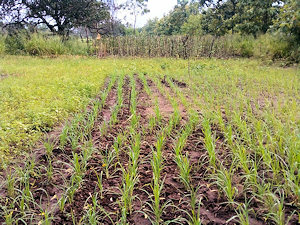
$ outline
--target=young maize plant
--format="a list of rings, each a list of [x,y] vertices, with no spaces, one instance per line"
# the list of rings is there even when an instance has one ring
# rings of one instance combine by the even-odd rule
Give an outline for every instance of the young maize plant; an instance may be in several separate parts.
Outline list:
[[[155,99],[155,115],[151,116],[149,119],[148,125],[148,129],[151,131],[153,131],[153,130],[156,126],[160,126],[162,119],[162,115],[160,114],[159,105],[157,97]]]
[[[131,76],[131,88],[130,99],[130,103],[131,121],[130,132],[133,133],[134,133],[138,126],[138,120],[139,120],[138,116],[136,112],[137,108],[137,95],[136,86],[136,82],[133,76]]]
[[[161,179],[161,172],[163,169],[163,159],[162,152],[165,142],[166,138],[170,135],[175,126],[179,124],[180,120],[180,115],[178,109],[175,109],[173,114],[170,119],[168,125],[164,128],[163,128],[158,136],[157,141],[154,148],[152,148],[152,157],[151,163],[153,174],[153,182],[151,186],[153,193],[153,197],[151,200],[151,204],[147,202],[147,206],[148,205],[152,211],[154,215],[154,219],[150,221],[154,224],[161,224],[161,217],[165,208],[169,207],[171,205],[171,201],[167,201],[163,204],[161,204],[161,193],[163,189],[164,184],[164,180]]]
[[[151,162],[153,173],[153,181],[152,188],[153,194],[152,205],[150,205],[155,217],[154,222],[154,224],[158,224],[157,225],[161,223],[161,218],[163,211],[165,205],[161,205],[160,202],[161,192],[163,188],[163,181],[161,181],[161,172],[163,168],[163,164],[162,151],[164,144],[165,138],[165,134],[163,131],[162,133],[158,138],[157,142],[155,146],[155,151],[153,147],[152,152],[153,158]]]
[[[232,180],[234,173],[234,164],[233,162],[231,167],[230,167],[229,171],[225,168],[222,165],[220,169],[217,169],[217,170],[216,174],[212,176],[212,179],[216,179],[214,183],[219,187],[219,189],[223,191],[228,200],[228,202],[232,207],[235,204],[234,199],[237,193],[237,189],[233,186],[232,181]]]
[[[114,85],[116,80],[116,76],[112,76],[107,88],[105,90],[101,95],[101,101],[96,101],[92,102],[92,111],[90,112],[86,111],[86,112],[82,114],[78,114],[71,122],[66,124],[63,129],[59,137],[60,141],[60,148],[64,150],[64,146],[68,144],[68,143],[72,145],[71,146],[72,150],[76,150],[76,149],[80,143],[80,141],[83,142],[91,137],[91,132],[98,114],[104,105],[107,97],[109,93]],[[84,107],[87,108],[89,107]]]
[[[274,192],[276,193],[268,192],[270,193],[265,193],[265,197],[269,200],[270,200],[269,211],[268,209],[269,213],[267,215],[275,224],[282,225],[289,224],[289,222],[294,213],[296,213],[296,211],[290,216],[287,219],[285,216],[284,197],[284,193],[278,192],[279,193]]]
[[[232,159],[238,163],[240,168],[242,168],[246,176],[250,177],[251,175],[251,171],[250,164],[251,160],[249,159],[250,155],[247,151],[244,145],[238,139],[234,140],[234,135],[232,130],[232,126],[230,124],[226,125],[219,110],[219,112],[217,116],[218,124],[220,126],[221,130],[223,133],[225,138],[225,142],[230,150],[232,151],[234,159]]]
[[[7,175],[6,180],[6,184],[7,194],[10,198],[14,198],[15,197],[15,193],[16,179],[15,174],[13,174],[11,170],[10,170]]]
[[[149,119],[148,127],[150,131],[153,131],[154,127],[157,125],[159,126],[161,122],[162,118],[161,114],[160,113],[159,107],[158,98],[159,97],[155,96],[155,100],[151,102],[154,103],[155,107],[155,115],[151,116]],[[151,90],[147,82],[147,80],[145,76],[146,74],[141,73],[140,72],[139,77],[142,81],[144,88],[144,89],[148,95],[148,96],[153,97],[153,95]]]
[[[169,121],[168,125],[165,130],[167,136],[171,136],[170,135],[174,128],[179,125],[181,118],[181,116],[177,105],[174,105],[174,111]]]
[[[212,133],[210,124],[209,119],[205,118],[204,118],[202,123],[204,136],[204,141],[205,147],[207,151],[209,156],[209,162],[212,167],[214,171],[217,167],[216,162],[215,142],[215,138],[213,134]]]
[[[103,218],[108,218],[113,225],[113,221],[107,212],[99,205],[98,200],[98,193],[94,193],[96,194],[90,195],[90,196],[86,201],[84,205],[85,214],[84,215],[81,219],[79,224],[85,224],[96,225],[101,223],[101,220],[105,219]],[[92,203],[90,204],[87,202],[90,200],[90,198]]]
[[[109,93],[115,84],[116,80],[117,80],[117,76],[116,75],[112,75],[109,83],[107,87],[103,93],[102,91],[101,98],[101,105],[100,103],[101,108],[104,106]]]
[[[30,177],[34,175],[40,176],[39,172],[35,166],[35,159],[33,159],[26,161],[24,167],[17,167],[13,174],[10,170],[7,176],[7,180],[5,185],[7,189],[7,194],[8,198],[0,208],[0,213],[5,219],[6,224],[11,224],[20,223],[24,222],[27,218],[29,218],[34,214],[34,210],[29,207],[34,201],[33,193],[31,191],[30,187],[33,183],[30,183]]]
[[[249,204],[247,201],[246,203],[238,204],[238,205],[235,210],[236,213],[237,214],[225,222],[229,223],[229,222],[234,220],[234,221],[238,220],[239,224],[244,225],[250,225],[249,215],[250,211],[249,208]]]
[[[141,80],[143,84],[145,92],[146,92],[148,96],[152,96],[152,93],[150,88],[147,82],[147,80],[145,76],[146,76],[146,73],[139,73],[139,77]]]
[[[166,88],[167,87],[162,86],[160,79],[159,79],[155,77],[154,79],[155,83],[157,86],[159,90],[171,103],[173,107],[178,107],[178,103],[176,99],[172,97],[170,93]]]
[[[185,146],[187,139],[191,134],[195,128],[198,123],[199,119],[197,114],[193,113],[191,113],[189,120],[183,129],[179,132],[181,134],[180,135],[177,140],[174,147],[175,155],[175,160],[180,172],[180,178],[186,189],[189,193],[190,197],[190,204],[191,208],[190,212],[186,212],[186,213],[189,217],[189,224],[198,225],[202,224],[201,223],[200,216],[200,208],[201,200],[197,201],[197,188],[193,187],[191,184],[191,177],[190,173],[191,169],[191,165],[189,159],[189,157],[187,153],[185,155],[181,152]]]
[[[121,201],[123,205],[122,206],[122,217],[121,219],[122,223],[126,223],[127,213],[131,213],[132,207],[132,202],[134,198],[133,194],[134,188],[136,184],[138,181],[138,166],[140,151],[140,134],[133,134],[131,146],[129,149],[129,162],[127,170],[123,167],[123,175],[122,194]]]
[[[110,120],[110,126],[111,126],[117,123],[118,119],[118,114],[120,110],[123,106],[123,90],[124,80],[124,76],[120,76],[118,81],[117,92],[117,103],[112,112],[112,114]]]
[[[48,137],[44,143],[44,145],[46,152],[47,157],[51,157],[53,153],[53,148],[54,150],[55,145],[54,141],[49,138]]]
[[[86,171],[89,159],[90,159],[93,153],[94,149],[91,142],[86,141],[82,147],[82,150],[80,155],[77,153],[72,152],[72,159],[68,160],[72,163],[65,163],[68,167],[69,168],[71,169],[72,173],[69,184],[68,182],[67,184],[65,193],[63,194],[58,202],[59,209],[63,212],[64,211],[64,207],[67,201],[71,204],[72,204],[74,200],[74,196],[82,181]]]
[[[66,191],[62,195],[58,202],[58,205],[61,212],[63,213],[66,202],[73,203],[74,194],[80,185],[83,179],[87,166],[88,162],[92,155],[94,149],[90,140],[91,136],[91,132],[93,128],[98,115],[100,111],[103,107],[107,98],[108,94],[114,85],[116,80],[116,76],[113,76],[108,85],[107,89],[102,93],[102,97],[101,102],[97,101],[93,102],[91,111],[86,111],[85,116],[80,114],[72,121],[70,125],[66,125],[60,137],[60,146],[62,147],[67,144],[66,140],[70,140],[69,142],[73,150],[79,147],[79,141],[82,141],[81,153],[79,156],[78,153],[73,152],[72,157],[69,161],[71,163],[65,163],[73,172],[70,182],[66,184]],[[113,158],[113,153],[103,158],[107,160],[107,165],[110,165]],[[109,178],[108,167],[107,167],[106,173]],[[83,134],[87,134],[86,136]]]
[[[182,152],[183,148],[184,148],[188,137],[191,133],[192,131],[192,127],[191,129],[190,124],[186,124],[188,125],[179,133],[181,133],[176,143],[174,148],[175,152],[175,160],[178,167],[180,171],[180,177],[183,183],[187,189],[188,191],[191,187],[190,186],[190,174],[191,166],[189,160],[188,155],[184,155]]]
[[[260,179],[258,175],[257,160],[251,160],[250,157],[249,151],[246,150],[246,147],[242,141],[238,138],[234,138],[235,134],[233,132],[231,124],[225,125],[225,124],[220,112],[218,116],[219,125],[224,134],[225,140],[231,150],[233,154],[233,161],[237,163],[237,166],[243,169],[244,177],[246,178],[244,183],[246,188],[255,196],[257,191],[260,193],[264,193],[268,189],[264,181],[258,183],[258,178]],[[238,211],[238,216],[242,223],[247,224],[248,219],[244,216],[245,206]],[[227,188],[229,193],[230,196],[230,188]],[[226,172],[222,177],[226,176]],[[258,140],[261,138],[257,138]],[[253,146],[252,149],[253,151]]]
[[[115,138],[113,146],[113,150],[116,154],[118,161],[120,161],[120,157],[119,159],[121,148],[126,138],[126,135],[123,133],[119,133]]]

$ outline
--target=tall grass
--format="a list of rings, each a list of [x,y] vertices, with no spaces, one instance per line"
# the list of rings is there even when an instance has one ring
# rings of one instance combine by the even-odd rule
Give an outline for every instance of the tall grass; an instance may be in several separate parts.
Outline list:
[[[92,55],[95,53],[95,49],[93,43],[88,44],[84,41],[73,37],[67,40],[62,40],[62,38],[58,36],[52,36],[35,33],[30,35],[20,33],[13,35],[0,36],[0,54],[7,53],[5,54],[19,55],[17,54],[26,55],[44,56],[55,55]]]

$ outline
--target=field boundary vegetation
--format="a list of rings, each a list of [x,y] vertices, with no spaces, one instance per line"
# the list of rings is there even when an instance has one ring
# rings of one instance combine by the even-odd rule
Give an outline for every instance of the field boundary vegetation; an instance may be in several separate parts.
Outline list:
[[[196,59],[208,57],[226,58],[235,57],[251,57],[265,60],[266,61],[283,61],[287,63],[298,63],[300,60],[300,50],[296,42],[293,42],[293,37],[287,37],[283,35],[267,34],[261,35],[256,38],[250,35],[230,34],[218,37],[211,35],[194,36],[184,35],[162,36],[149,35],[105,37],[100,40],[93,40],[79,39],[75,37],[65,40],[58,36],[51,36],[40,33],[28,34],[23,34],[19,33],[18,35],[8,35],[0,37],[0,55],[20,55],[43,56],[76,55],[106,57],[112,56],[123,57],[140,57],[147,58],[160,57],[181,58],[185,59],[192,58]]]
[[[300,58],[300,51],[296,44],[294,43],[286,37],[272,34],[265,34],[255,38],[251,35],[229,34],[222,36],[205,35],[199,36],[180,35],[166,36],[149,36],[145,35],[135,36],[124,36],[104,38],[99,49],[99,54],[102,55],[128,57],[166,57],[181,58],[185,59],[190,58],[217,57],[217,58],[240,57],[252,57],[273,60],[289,60],[295,62],[299,62]]]

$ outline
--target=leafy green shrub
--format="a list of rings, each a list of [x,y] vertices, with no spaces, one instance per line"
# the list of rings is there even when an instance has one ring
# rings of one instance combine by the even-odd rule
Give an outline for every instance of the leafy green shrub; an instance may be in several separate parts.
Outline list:
[[[9,54],[15,55],[24,54],[24,45],[27,39],[25,31],[19,31],[7,35],[5,38],[4,43],[5,41],[5,52]]]
[[[265,58],[273,60],[284,59],[289,61],[298,62],[299,62],[300,58],[300,48],[295,40],[294,41],[295,37],[283,35],[279,33],[275,33],[277,34],[268,34],[262,35],[255,40],[254,51],[254,56],[260,58]]]
[[[239,44],[240,55],[243,57],[249,57],[253,56],[253,42],[254,44],[253,40],[248,39],[244,38]]]
[[[253,56],[254,44],[255,40],[253,36],[248,36],[237,34],[233,34],[235,35],[226,35],[227,39],[231,39],[231,45],[229,45],[229,46],[233,52],[233,56],[234,55],[245,57],[251,57]]]

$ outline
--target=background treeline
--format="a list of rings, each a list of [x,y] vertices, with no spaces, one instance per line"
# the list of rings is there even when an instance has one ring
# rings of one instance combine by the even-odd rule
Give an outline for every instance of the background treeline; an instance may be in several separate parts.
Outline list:
[[[178,0],[177,4],[171,12],[162,18],[150,20],[144,27],[140,28],[135,27],[137,15],[147,13],[146,0],[131,0],[122,5],[116,6],[115,2],[110,0],[101,1],[95,0],[74,0],[58,2],[53,0],[25,1],[17,1],[7,0],[2,2],[0,10],[2,33],[0,40],[0,53],[13,54],[46,55],[72,54],[77,55],[91,55],[106,56],[110,55],[123,56],[154,57],[178,57],[182,58],[195,57],[230,57],[234,56],[251,57],[257,57],[275,60],[282,59],[296,63],[300,61],[300,1],[294,0],[263,0]],[[127,9],[135,17],[134,24],[125,24],[114,16],[116,11],[122,9]],[[46,21],[50,18],[55,18],[56,23]],[[18,16],[13,16],[18,14],[16,8],[23,12]],[[64,11],[55,10],[60,6]],[[97,34],[101,34],[101,40]]]
[[[172,11],[161,19],[157,19],[149,20],[147,24],[141,29],[141,32],[153,35],[176,35],[180,34],[195,35],[211,34],[212,35],[221,36],[229,33],[232,34],[236,33],[244,35],[251,35],[255,37],[268,32],[282,32],[289,36],[291,35],[295,37],[295,40],[300,41],[300,1],[296,0],[284,0],[282,1],[274,0],[202,0],[194,1],[178,0],[178,3]]]

